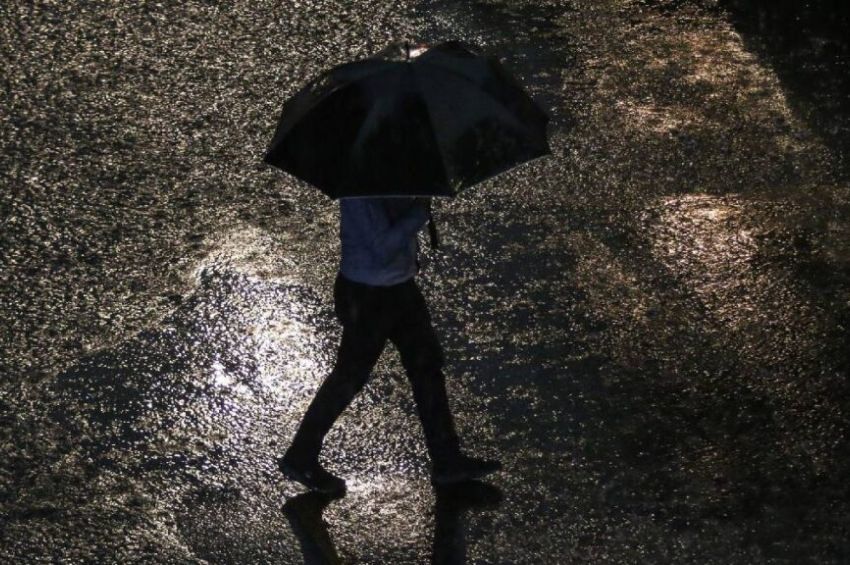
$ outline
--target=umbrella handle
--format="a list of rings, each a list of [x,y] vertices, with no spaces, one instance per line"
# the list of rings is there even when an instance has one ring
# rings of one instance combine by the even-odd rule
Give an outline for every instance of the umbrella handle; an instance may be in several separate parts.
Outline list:
[[[439,240],[436,225],[435,225],[432,213],[431,202],[429,201],[427,205],[428,226],[430,238],[430,242],[432,249],[436,250],[439,249]]]

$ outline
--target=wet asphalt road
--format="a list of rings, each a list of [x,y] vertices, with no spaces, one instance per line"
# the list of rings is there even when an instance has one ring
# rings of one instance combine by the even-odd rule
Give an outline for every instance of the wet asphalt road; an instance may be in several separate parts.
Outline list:
[[[790,84],[755,38],[740,34],[723,10],[699,8],[697,2],[604,0],[381,3],[319,0],[300,2],[175,3],[19,3],[0,7],[3,58],[0,281],[0,563],[460,563],[846,563],[850,558],[848,327],[850,323],[850,199],[842,152],[846,116],[827,127],[807,111],[806,85]],[[451,400],[468,450],[503,459],[505,471],[462,492],[434,493],[427,480],[424,444],[397,354],[388,349],[369,385],[327,438],[326,462],[351,485],[346,498],[322,502],[277,475],[274,465],[332,360],[339,333],[332,314],[331,287],[338,260],[337,208],[316,191],[259,164],[283,99],[322,68],[378,50],[399,37],[470,40],[502,55],[551,115],[552,154],[438,206],[445,249],[425,252],[420,280],[445,343]],[[825,101],[842,95],[825,88]]]

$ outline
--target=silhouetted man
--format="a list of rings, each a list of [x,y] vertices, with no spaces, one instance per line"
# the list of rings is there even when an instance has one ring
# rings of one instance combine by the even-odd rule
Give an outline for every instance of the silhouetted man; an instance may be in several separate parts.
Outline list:
[[[432,464],[432,484],[443,485],[479,478],[500,468],[500,463],[468,457],[461,452],[446,394],[442,351],[432,326],[426,303],[414,279],[418,271],[418,234],[428,219],[427,200],[408,198],[354,198],[340,200],[340,230],[342,258],[334,289],[335,312],[344,329],[335,367],[325,380],[308,408],[290,447],[278,463],[284,475],[314,490],[329,493],[345,491],[345,482],[324,469],[318,460],[324,438],[336,420],[366,383],[388,339],[397,347],[410,382]]]

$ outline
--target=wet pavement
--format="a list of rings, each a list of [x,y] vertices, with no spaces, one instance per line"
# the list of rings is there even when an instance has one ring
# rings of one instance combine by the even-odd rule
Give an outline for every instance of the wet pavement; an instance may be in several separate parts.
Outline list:
[[[752,24],[740,2],[578,0],[384,3],[319,0],[287,3],[21,4],[0,8],[11,24],[0,27],[3,54],[0,279],[0,563],[742,563],[846,563],[850,558],[850,384],[850,200],[845,156],[848,118],[844,80],[828,80],[846,61],[847,47],[803,18],[822,49],[775,49],[776,26]],[[326,464],[349,481],[349,494],[325,501],[280,478],[274,465],[333,359],[338,334],[330,291],[338,262],[337,207],[313,189],[259,164],[284,98],[324,67],[375,51],[399,37],[470,40],[502,55],[551,115],[552,154],[437,205],[444,247],[424,254],[420,279],[446,350],[449,393],[467,449],[502,459],[506,470],[461,492],[434,492],[428,483],[424,441],[396,352],[387,350],[368,386],[327,438]]]

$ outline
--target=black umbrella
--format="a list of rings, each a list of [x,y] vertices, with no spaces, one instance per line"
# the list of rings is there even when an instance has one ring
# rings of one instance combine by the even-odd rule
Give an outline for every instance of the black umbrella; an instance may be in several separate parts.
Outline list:
[[[394,45],[372,57],[338,66],[320,75],[285,103],[276,133],[264,161],[314,185],[332,198],[372,196],[454,196],[458,191],[529,160],[550,153],[546,137],[547,116],[494,57],[480,56],[457,41],[431,47]]]

